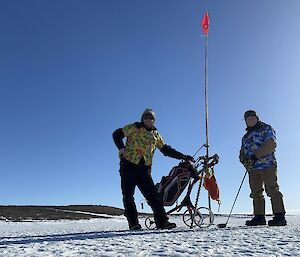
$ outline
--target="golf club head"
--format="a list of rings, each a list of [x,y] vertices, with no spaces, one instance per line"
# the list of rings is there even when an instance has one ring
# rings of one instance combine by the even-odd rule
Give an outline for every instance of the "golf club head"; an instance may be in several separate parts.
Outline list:
[[[221,223],[217,225],[219,226],[217,227],[222,228],[224,228],[228,225],[225,223]]]

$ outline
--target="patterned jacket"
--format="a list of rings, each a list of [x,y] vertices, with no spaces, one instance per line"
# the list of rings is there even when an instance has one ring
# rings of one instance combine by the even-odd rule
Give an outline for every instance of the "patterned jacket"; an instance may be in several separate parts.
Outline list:
[[[145,127],[140,126],[140,127],[135,124],[129,124],[122,128],[124,134],[127,139],[125,149],[126,147],[125,158],[133,163],[138,164],[141,158],[144,157],[145,161],[145,165],[151,166],[152,162],[153,155],[156,148],[160,149],[164,146],[164,142],[161,136],[156,129],[147,130]]]
[[[243,164],[247,160],[251,159],[254,155],[257,159],[257,161],[253,163],[253,167],[251,169],[252,171],[266,169],[272,167],[277,166],[275,155],[276,141],[276,134],[273,128],[269,125],[259,121],[255,126],[251,128],[247,128],[247,133],[243,136],[242,140],[242,144],[240,152],[240,160]]]
[[[154,153],[157,147],[165,156],[167,156],[178,159],[183,159],[185,155],[177,151],[170,146],[165,144],[161,136],[155,127],[148,129],[140,122],[135,122],[127,125],[122,128],[116,130],[113,134],[113,138],[116,145],[118,149],[125,148],[125,153],[124,158],[129,161],[137,165],[142,161],[146,166],[151,166]],[[126,136],[126,144],[125,146],[122,140]]]

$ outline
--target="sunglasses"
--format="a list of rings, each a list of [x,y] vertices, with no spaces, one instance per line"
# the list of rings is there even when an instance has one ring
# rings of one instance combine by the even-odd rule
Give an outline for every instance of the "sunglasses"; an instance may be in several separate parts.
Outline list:
[[[153,120],[155,119],[151,116],[146,116],[142,118],[145,120]]]

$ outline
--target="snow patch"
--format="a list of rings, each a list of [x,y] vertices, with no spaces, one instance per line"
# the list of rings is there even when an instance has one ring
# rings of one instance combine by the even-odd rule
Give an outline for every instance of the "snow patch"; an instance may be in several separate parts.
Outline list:
[[[170,217],[171,221],[176,222],[178,228],[171,230],[156,230],[128,231],[127,222],[124,216],[100,219],[72,221],[34,221],[30,223],[22,222],[10,222],[0,221],[0,256],[20,257],[39,256],[136,256],[252,256],[300,256],[300,215],[287,216],[288,225],[284,227],[270,227],[266,226],[254,227],[244,227],[246,218],[240,217],[232,217],[226,228],[220,229],[215,225],[205,228],[198,228],[190,229],[182,222],[181,217]],[[227,217],[217,217],[215,219],[215,224],[226,222]],[[139,219],[143,226],[144,218]]]

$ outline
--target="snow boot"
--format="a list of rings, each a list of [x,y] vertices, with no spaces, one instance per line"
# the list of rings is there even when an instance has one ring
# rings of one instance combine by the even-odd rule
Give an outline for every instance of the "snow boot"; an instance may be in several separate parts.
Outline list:
[[[266,225],[266,223],[265,216],[263,215],[255,215],[253,219],[249,220],[246,221],[245,225],[247,226],[251,226]]]
[[[283,213],[277,213],[279,214],[275,214],[272,220],[269,220],[268,223],[269,226],[286,226],[287,224],[287,222],[285,218],[285,214]]]
[[[130,230],[134,231],[137,230],[141,230],[142,228],[140,224],[136,224],[132,226],[130,226]]]
[[[172,229],[176,227],[176,225],[177,224],[173,223],[166,221],[165,221],[161,224],[157,225],[157,229]]]

